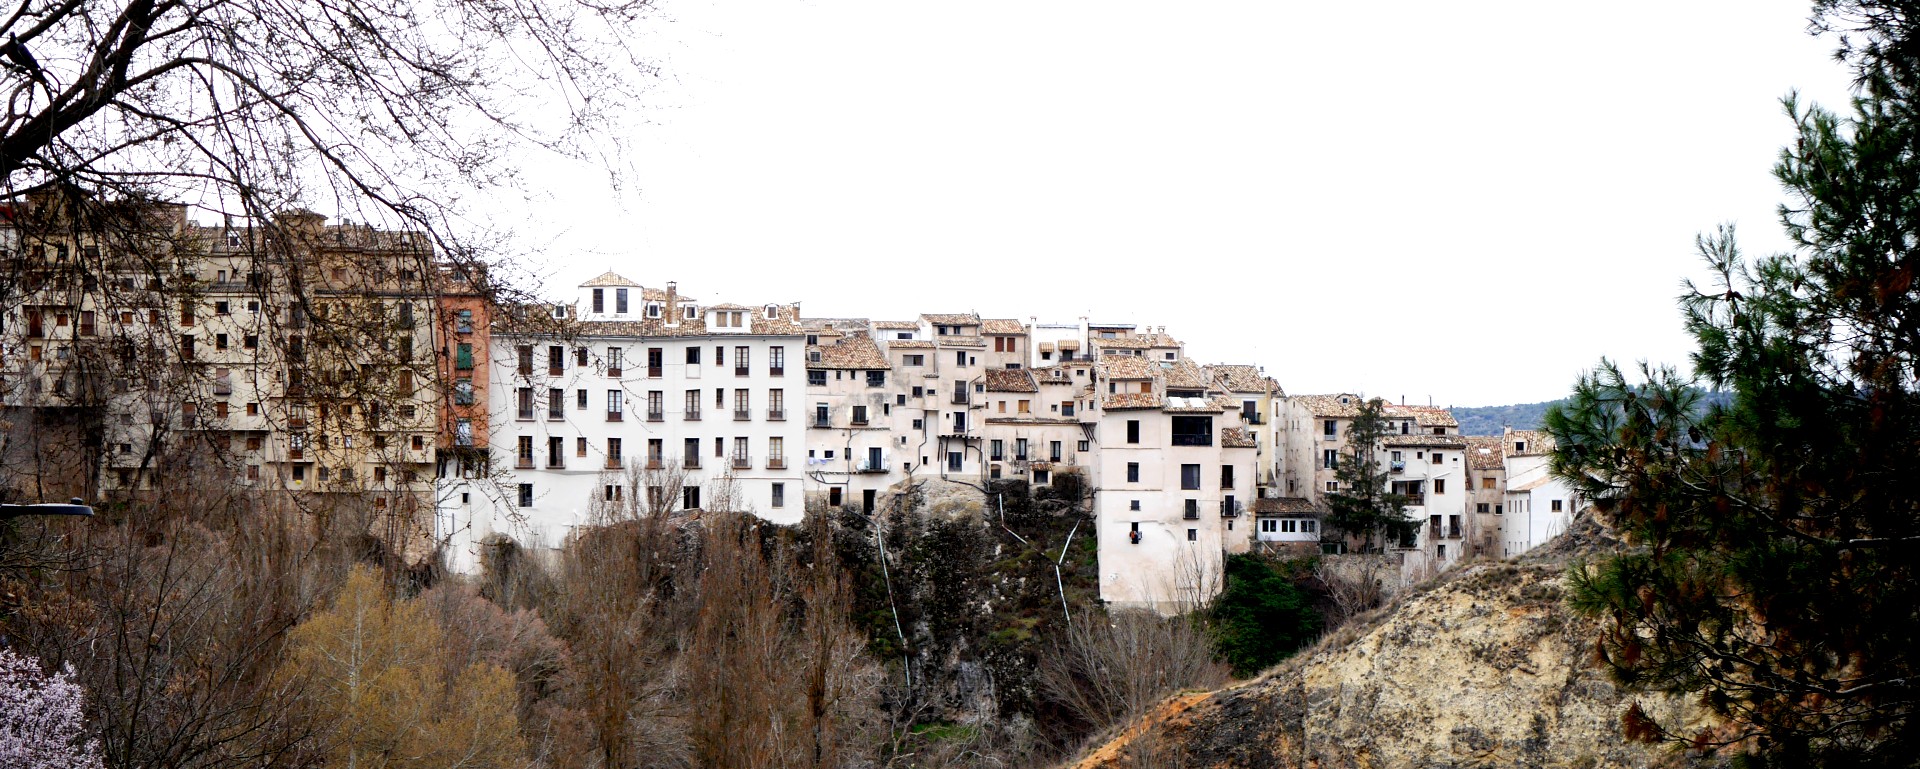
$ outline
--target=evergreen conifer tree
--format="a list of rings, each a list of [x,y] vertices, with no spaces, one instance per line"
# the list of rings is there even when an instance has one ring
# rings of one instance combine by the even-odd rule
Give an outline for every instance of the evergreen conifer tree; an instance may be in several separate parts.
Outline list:
[[[1405,515],[1406,496],[1388,492],[1388,472],[1378,461],[1379,444],[1389,428],[1384,416],[1385,404],[1380,398],[1373,398],[1360,404],[1348,430],[1346,445],[1334,469],[1338,488],[1327,495],[1328,513],[1325,523],[1337,533],[1361,538],[1361,552],[1377,552],[1391,542],[1405,542],[1414,532],[1414,521]]]
[[[1714,387],[1734,390],[1733,402],[1698,412],[1692,383],[1670,369],[1647,368],[1634,380],[1608,362],[1580,380],[1570,402],[1549,412],[1546,427],[1558,442],[1553,470],[1573,480],[1634,549],[1572,572],[1574,606],[1605,621],[1596,649],[1623,683],[1696,697],[1723,720],[1706,729],[1653,721],[1635,706],[1623,718],[1629,736],[1731,750],[1753,766],[1911,766],[1915,760],[1920,643],[1920,484],[1920,233],[1920,133],[1914,3],[1819,2],[1816,28],[1845,29],[1842,57],[1857,67],[1856,96],[1847,118],[1785,99],[1799,135],[1774,168],[1790,197],[1780,211],[1793,251],[1750,261],[1741,256],[1730,227],[1698,241],[1718,281],[1703,289],[1690,284],[1682,302],[1687,327],[1697,342],[1694,371]]]

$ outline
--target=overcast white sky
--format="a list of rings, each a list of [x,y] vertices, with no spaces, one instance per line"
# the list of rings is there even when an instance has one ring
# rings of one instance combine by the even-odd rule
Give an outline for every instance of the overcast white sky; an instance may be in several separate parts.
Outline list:
[[[1689,347],[1673,303],[1682,277],[1699,273],[1692,238],[1722,222],[1737,222],[1752,253],[1782,245],[1772,211],[1782,194],[1768,169],[1792,130],[1777,101],[1792,88],[1829,106],[1843,104],[1847,74],[1829,58],[1833,43],[1805,35],[1808,0],[1577,3],[1242,3],[757,1],[666,0],[639,42],[664,68],[653,107],[633,117],[627,186],[617,193],[594,167],[542,160],[526,177],[540,198],[526,210],[545,244],[538,261],[553,296],[608,268],[653,287],[671,280],[705,301],[801,301],[806,315],[903,319],[929,311],[1165,325],[1202,362],[1260,363],[1292,393],[1350,390],[1445,405],[1488,405],[1563,397],[1576,374],[1603,355],[1683,364]]]

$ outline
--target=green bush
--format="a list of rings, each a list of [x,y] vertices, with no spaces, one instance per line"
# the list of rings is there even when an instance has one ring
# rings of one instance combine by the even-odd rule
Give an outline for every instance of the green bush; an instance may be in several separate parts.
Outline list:
[[[1209,610],[1216,656],[1231,666],[1236,676],[1251,676],[1285,658],[1312,640],[1322,626],[1322,619],[1311,606],[1308,596],[1266,559],[1252,555],[1229,555],[1225,567],[1225,588]]]

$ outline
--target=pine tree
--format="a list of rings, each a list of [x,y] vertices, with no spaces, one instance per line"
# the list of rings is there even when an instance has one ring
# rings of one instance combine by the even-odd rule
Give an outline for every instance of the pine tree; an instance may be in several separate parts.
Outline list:
[[[1361,552],[1377,552],[1390,541],[1405,541],[1414,533],[1414,521],[1405,515],[1406,496],[1388,492],[1388,473],[1377,460],[1381,440],[1387,433],[1388,425],[1384,417],[1385,405],[1381,399],[1375,398],[1361,403],[1349,427],[1346,448],[1340,455],[1334,471],[1338,489],[1327,495],[1328,512],[1326,524],[1343,535],[1361,537]]]
[[[1791,195],[1780,214],[1795,250],[1753,261],[1742,258],[1730,227],[1698,241],[1718,283],[1682,297],[1686,325],[1698,343],[1693,369],[1715,387],[1735,391],[1733,402],[1698,412],[1692,382],[1670,369],[1645,368],[1636,382],[1609,363],[1581,379],[1570,402],[1549,412],[1546,426],[1558,442],[1553,469],[1578,483],[1597,511],[1636,547],[1626,553],[1573,570],[1574,607],[1606,621],[1596,648],[1621,681],[1641,688],[1693,696],[1723,719],[1704,730],[1651,720],[1636,706],[1624,716],[1628,735],[1731,750],[1756,766],[1909,766],[1914,759],[1920,596],[1915,564],[1920,562],[1920,438],[1920,252],[1920,136],[1913,11],[1908,4],[1821,2],[1822,26],[1850,28],[1842,54],[1860,73],[1850,118],[1785,100],[1799,133],[1774,170]]]

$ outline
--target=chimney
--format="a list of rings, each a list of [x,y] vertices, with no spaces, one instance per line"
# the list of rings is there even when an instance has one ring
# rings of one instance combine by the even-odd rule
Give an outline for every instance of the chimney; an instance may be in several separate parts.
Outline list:
[[[677,281],[667,281],[666,298],[664,312],[667,327],[678,327],[681,316],[678,309]]]

